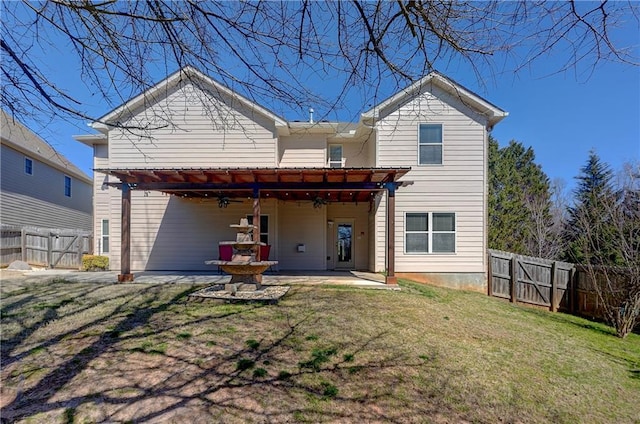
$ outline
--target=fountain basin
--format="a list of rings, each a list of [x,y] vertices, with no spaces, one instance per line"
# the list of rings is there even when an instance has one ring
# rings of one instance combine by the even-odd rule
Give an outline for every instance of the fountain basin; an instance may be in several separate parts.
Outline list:
[[[232,261],[214,260],[205,261],[205,264],[218,266],[227,273],[233,275],[237,274],[244,275],[254,275],[261,274],[271,266],[276,265],[279,261]]]

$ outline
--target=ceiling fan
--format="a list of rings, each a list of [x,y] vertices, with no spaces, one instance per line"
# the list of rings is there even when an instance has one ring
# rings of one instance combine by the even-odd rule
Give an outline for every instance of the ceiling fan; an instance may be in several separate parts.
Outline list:
[[[219,197],[218,195],[218,204],[219,208],[227,208],[229,204],[233,202],[236,203],[240,203],[244,202],[242,200],[230,199],[229,197],[220,195]]]

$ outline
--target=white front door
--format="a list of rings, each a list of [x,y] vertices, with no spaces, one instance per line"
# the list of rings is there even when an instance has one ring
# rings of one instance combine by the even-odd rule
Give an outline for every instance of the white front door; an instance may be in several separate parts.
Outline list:
[[[353,269],[354,267],[355,248],[354,241],[355,241],[354,234],[354,220],[336,220],[335,225],[336,232],[335,237],[336,242],[335,249],[335,269]]]

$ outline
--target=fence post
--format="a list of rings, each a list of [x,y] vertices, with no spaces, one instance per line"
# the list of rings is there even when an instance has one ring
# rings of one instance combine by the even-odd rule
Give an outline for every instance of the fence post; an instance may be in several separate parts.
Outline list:
[[[53,233],[49,232],[48,234],[47,241],[47,264],[48,264],[47,268],[52,269],[53,267],[53,263],[52,265],[53,259]]]
[[[84,246],[84,239],[85,241],[84,235],[79,235],[78,240],[77,259],[78,269],[81,270],[82,268],[82,261]]]
[[[511,296],[510,298],[510,302],[515,303],[517,302],[517,292],[516,294],[518,267],[518,258],[514,255],[511,260],[510,285],[510,292]]]
[[[27,233],[25,228],[21,228],[21,260],[26,263],[28,262],[27,247]]]
[[[550,306],[549,308],[551,312],[557,312],[556,303],[556,297],[557,283],[556,279],[557,269],[557,261],[553,261],[551,268],[551,273],[550,278],[551,282],[550,297]]]
[[[487,264],[488,269],[487,270],[488,278],[487,282],[488,296],[492,296],[492,291],[493,293],[492,286],[493,275],[492,264],[492,255],[490,251],[488,253],[488,266]]]
[[[575,314],[577,305],[577,270],[574,264],[571,269],[569,277],[571,290],[569,294],[570,310],[571,314]]]

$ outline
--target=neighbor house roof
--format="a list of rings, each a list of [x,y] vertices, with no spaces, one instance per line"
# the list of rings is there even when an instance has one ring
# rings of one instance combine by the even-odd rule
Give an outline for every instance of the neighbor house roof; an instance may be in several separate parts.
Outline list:
[[[82,181],[91,184],[92,182],[91,178],[61,154],[55,150],[52,146],[3,110],[0,109],[0,119],[1,127],[0,136],[2,143],[24,154],[40,161]]]
[[[489,127],[492,127],[505,117],[508,116],[508,112],[501,109],[480,96],[451,79],[435,71],[433,71],[414,83],[383,101],[361,115],[364,120],[376,120],[389,114],[408,101],[423,93],[431,91],[431,85],[436,86],[453,96],[459,99],[464,104],[481,114],[487,117]]]

